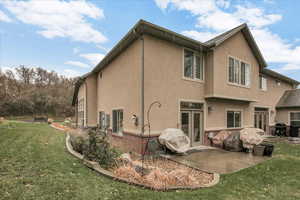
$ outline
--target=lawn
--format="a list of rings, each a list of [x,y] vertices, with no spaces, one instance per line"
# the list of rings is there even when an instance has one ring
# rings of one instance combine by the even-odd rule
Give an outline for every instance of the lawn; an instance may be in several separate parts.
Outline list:
[[[0,199],[89,199],[120,199],[124,200],[129,199],[176,199],[180,200],[191,199],[211,199],[215,200],[222,199],[232,200],[239,199],[284,199],[289,200],[296,199],[300,199],[300,146],[292,145],[282,142],[276,143],[275,152],[272,160],[267,161],[254,167],[243,170],[237,173],[221,176],[221,181],[217,186],[210,188],[191,191],[155,192],[126,184],[117,182],[102,176],[87,168],[78,160],[67,153],[65,146],[65,136],[62,132],[57,131],[45,124],[39,124],[12,122],[0,125]]]

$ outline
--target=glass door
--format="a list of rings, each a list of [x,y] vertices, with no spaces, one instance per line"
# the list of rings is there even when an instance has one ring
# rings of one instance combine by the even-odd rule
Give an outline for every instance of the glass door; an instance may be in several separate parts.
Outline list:
[[[203,112],[201,111],[181,111],[181,128],[184,133],[190,138],[191,144],[193,146],[198,145],[196,144],[201,144],[202,140],[203,132]]]

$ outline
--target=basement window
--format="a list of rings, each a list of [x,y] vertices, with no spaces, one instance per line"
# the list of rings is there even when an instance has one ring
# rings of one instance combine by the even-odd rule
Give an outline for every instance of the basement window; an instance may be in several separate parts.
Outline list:
[[[240,128],[241,126],[241,113],[243,112],[239,111],[227,111],[227,128]]]
[[[290,125],[293,126],[300,126],[300,112],[290,112]]]
[[[123,110],[121,109],[117,109],[119,110],[113,110],[112,113],[112,131],[113,133],[122,134],[123,128]]]

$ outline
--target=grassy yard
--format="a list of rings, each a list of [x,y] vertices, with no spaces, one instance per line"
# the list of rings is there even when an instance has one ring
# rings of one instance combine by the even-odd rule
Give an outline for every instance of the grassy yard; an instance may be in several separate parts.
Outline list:
[[[61,132],[55,130],[45,124],[20,123],[12,122],[9,124],[4,124],[0,125],[0,199],[99,199],[103,200],[108,199],[176,199],[180,200],[203,199],[211,199],[215,200],[222,199],[232,200],[239,199],[284,199],[289,200],[296,199],[300,199],[300,146],[292,145],[282,142],[276,143],[274,158],[264,163],[237,173],[228,175],[221,176],[221,182],[216,186],[211,188],[192,191],[154,192],[114,181],[99,175],[93,171],[87,168],[76,159],[67,153],[65,146],[65,135]]]

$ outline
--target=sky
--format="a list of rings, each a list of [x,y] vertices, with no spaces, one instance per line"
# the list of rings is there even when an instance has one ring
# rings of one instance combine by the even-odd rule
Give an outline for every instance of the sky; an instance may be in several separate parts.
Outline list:
[[[91,71],[138,20],[142,19],[195,39],[204,42],[219,34],[243,23],[247,23],[267,63],[269,68],[300,81],[300,14],[298,10],[300,6],[300,1],[295,0],[160,0],[49,0],[0,0],[0,66],[3,71],[22,65],[30,67],[41,67],[50,71],[53,70],[64,76],[70,77],[79,76]]]

